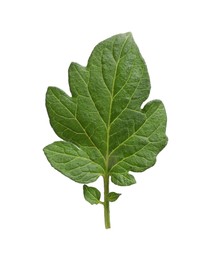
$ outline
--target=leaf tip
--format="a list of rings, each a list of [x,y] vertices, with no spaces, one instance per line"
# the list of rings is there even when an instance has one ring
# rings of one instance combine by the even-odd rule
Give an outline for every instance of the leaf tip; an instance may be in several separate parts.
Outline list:
[[[70,72],[75,65],[75,63],[73,62],[71,62],[68,69],[68,72]]]

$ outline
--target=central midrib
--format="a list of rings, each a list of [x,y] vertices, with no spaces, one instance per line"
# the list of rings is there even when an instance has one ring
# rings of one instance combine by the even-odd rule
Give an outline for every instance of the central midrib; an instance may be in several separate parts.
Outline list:
[[[116,66],[113,80],[112,87],[111,100],[109,108],[108,122],[107,129],[107,136],[106,141],[107,145],[106,156],[106,169],[105,174],[108,174],[109,160],[109,151],[110,137],[110,133],[111,117],[111,113],[113,101],[114,91],[115,78],[116,78],[117,71],[119,60],[118,61],[116,64]]]
[[[108,122],[107,129],[107,137],[106,144],[107,142],[106,158],[105,157],[106,163],[106,167],[105,174],[108,175],[109,171],[109,152],[110,138],[110,134],[111,116],[112,107],[114,95],[114,88],[116,79],[117,71],[119,64],[123,49],[129,37],[127,37],[122,46],[119,57],[116,63],[116,66],[114,75],[112,85],[111,100],[109,108]]]

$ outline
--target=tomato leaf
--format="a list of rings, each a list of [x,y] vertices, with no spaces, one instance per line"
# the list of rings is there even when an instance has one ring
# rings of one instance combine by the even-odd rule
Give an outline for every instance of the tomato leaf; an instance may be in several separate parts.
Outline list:
[[[147,100],[150,90],[150,81],[146,65],[130,32],[117,35],[103,41],[96,46],[91,54],[86,68],[76,63],[71,63],[68,73],[71,97],[57,87],[49,87],[46,94],[46,105],[51,125],[55,132],[64,142],[56,142],[44,148],[44,152],[52,166],[66,176],[79,183],[88,183],[96,181],[99,176],[104,178],[105,195],[104,208],[109,212],[108,196],[110,179],[115,185],[128,186],[136,183],[134,176],[128,172],[142,172],[154,165],[158,154],[167,144],[166,127],[167,118],[163,103],[159,100],[149,101],[142,109],[142,103]],[[106,226],[110,228],[110,223],[107,218]]]
[[[96,188],[94,187],[90,187],[86,185],[84,185],[83,188],[84,196],[87,202],[88,201],[91,205],[100,203],[100,199],[101,195],[100,191]]]
[[[113,202],[117,200],[121,194],[116,193],[114,192],[110,192],[108,195],[108,200],[111,202]]]

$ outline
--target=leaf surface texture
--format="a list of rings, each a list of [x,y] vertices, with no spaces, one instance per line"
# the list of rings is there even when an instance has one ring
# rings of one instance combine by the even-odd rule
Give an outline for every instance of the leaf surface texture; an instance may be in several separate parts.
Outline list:
[[[143,102],[148,98],[150,90],[150,81],[146,65],[130,32],[114,36],[98,44],[94,49],[89,59],[86,67],[72,62],[69,68],[69,82],[71,97],[57,87],[49,87],[46,96],[46,105],[51,125],[57,135],[65,141],[53,143],[44,149],[46,155],[52,166],[73,180],[82,183],[94,182],[99,176],[107,174],[111,176],[111,180],[118,185],[125,186],[135,184],[135,177],[128,172],[142,172],[155,164],[157,155],[165,146],[168,140],[165,133],[166,127],[166,113],[163,103],[158,100],[151,101],[141,108]]]

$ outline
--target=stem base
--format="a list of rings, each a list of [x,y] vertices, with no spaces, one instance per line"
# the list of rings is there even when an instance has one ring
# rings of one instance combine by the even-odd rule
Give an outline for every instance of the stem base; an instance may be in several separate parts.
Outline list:
[[[111,227],[110,220],[110,210],[108,197],[109,191],[109,176],[104,176],[104,214],[105,228],[108,229]]]

